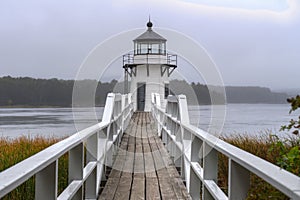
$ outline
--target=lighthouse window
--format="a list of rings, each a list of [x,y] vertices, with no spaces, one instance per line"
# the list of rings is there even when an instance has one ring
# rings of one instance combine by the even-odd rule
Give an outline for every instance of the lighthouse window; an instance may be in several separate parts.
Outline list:
[[[138,43],[136,45],[136,54],[141,54],[141,45],[142,44]]]
[[[138,43],[134,43],[135,47],[134,48],[134,54],[138,54]]]
[[[141,54],[146,54],[148,51],[148,44],[141,44]]]
[[[165,43],[162,43],[161,46],[162,46],[161,49],[161,54],[164,54],[165,56],[166,52],[166,47]]]
[[[137,43],[136,46],[136,48],[135,52],[137,55],[142,54],[147,54],[148,50],[148,44],[146,43]]]
[[[165,100],[168,96],[169,94],[169,84],[165,84],[165,89],[164,96]]]
[[[159,54],[159,44],[152,44],[152,53],[155,54]]]

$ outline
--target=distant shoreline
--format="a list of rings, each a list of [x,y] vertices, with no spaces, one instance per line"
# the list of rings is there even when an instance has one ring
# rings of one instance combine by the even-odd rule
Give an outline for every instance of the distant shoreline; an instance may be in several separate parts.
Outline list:
[[[43,106],[25,105],[14,105],[12,106],[0,106],[0,109],[7,109],[12,108],[10,109],[19,108],[89,108],[91,107],[85,106],[80,106],[76,107],[68,106]],[[245,103],[241,102],[243,103],[228,103],[224,105],[227,105],[237,104],[242,105],[242,104],[249,105],[283,105],[283,104],[290,105],[287,103],[253,103]],[[207,106],[212,105],[212,104],[190,104],[187,106]],[[96,108],[100,108],[105,106],[103,105],[102,105],[93,106]],[[222,105],[224,104],[213,104],[215,105]]]
[[[46,106],[42,105],[44,106],[27,105],[15,105],[11,106],[0,106],[0,110],[2,108],[84,108],[88,106],[80,106],[76,107],[70,106]],[[93,106],[97,108],[98,107],[104,107],[104,105],[99,105],[101,106]]]
[[[0,108],[69,108],[66,106],[42,106],[26,105],[13,105],[11,106],[0,106]]]
[[[72,107],[73,97],[73,89],[75,80],[49,79],[38,79],[27,77],[14,77],[6,76],[4,77],[0,77],[0,92],[1,96],[0,101],[0,108],[51,108]],[[169,88],[171,94],[180,95],[178,94],[183,94],[187,96],[188,105],[209,105],[213,102],[220,105],[228,103],[249,104],[257,104],[261,103],[266,104],[284,104],[289,96],[287,93],[274,92],[270,88],[255,86],[225,86],[225,88],[221,86],[210,86],[199,83],[189,83],[183,80],[171,80]],[[89,79],[76,81],[76,87],[81,88],[80,96],[76,97],[78,107],[99,106],[105,105],[107,94],[111,92],[118,93],[123,93],[123,82],[118,82],[117,80],[113,80],[110,82],[102,82],[95,80],[87,80]],[[96,91],[89,90],[89,88],[94,88],[96,85]],[[226,93],[226,99],[224,99],[224,88]],[[91,97],[94,97],[94,102],[91,102]]]

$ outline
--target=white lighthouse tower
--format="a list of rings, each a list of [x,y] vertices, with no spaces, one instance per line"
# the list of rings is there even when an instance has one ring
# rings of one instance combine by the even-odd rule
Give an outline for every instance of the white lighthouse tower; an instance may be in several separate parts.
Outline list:
[[[125,71],[125,92],[129,92],[132,93],[132,98],[134,106],[134,110],[139,111],[150,111],[151,107],[151,93],[159,93],[162,101],[160,105],[165,105],[165,100],[169,94],[169,78],[171,74],[177,66],[177,56],[173,54],[168,54],[166,50],[166,39],[157,33],[152,30],[153,25],[149,18],[146,32],[145,32],[133,40],[134,44],[134,53],[123,55],[123,67]],[[130,84],[128,81],[130,76]]]

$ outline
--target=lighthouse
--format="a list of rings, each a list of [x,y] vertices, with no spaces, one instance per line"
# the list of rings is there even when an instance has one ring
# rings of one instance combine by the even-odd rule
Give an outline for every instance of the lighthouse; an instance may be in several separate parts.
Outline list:
[[[132,96],[132,99],[135,111],[145,111],[147,112],[151,110],[151,93],[160,93],[161,105],[165,105],[166,99],[170,92],[169,87],[169,80],[170,76],[177,66],[177,55],[169,54],[166,47],[167,39],[157,33],[153,29],[153,24],[149,18],[146,31],[133,40],[134,46],[133,53],[123,55],[124,80],[124,87],[125,93],[131,92]]]

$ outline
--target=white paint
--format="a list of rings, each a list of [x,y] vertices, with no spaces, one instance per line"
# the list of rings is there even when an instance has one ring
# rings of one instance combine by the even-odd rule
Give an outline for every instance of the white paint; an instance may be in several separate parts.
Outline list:
[[[161,72],[161,63],[166,59],[160,59],[167,56],[156,55],[152,55],[152,59],[153,58],[157,56],[157,65],[153,60],[151,65],[150,63],[149,66],[149,74],[147,74],[147,64],[139,65],[137,66],[136,75],[137,76],[132,76],[131,81],[130,89],[130,93],[132,93],[132,99],[134,107],[134,110],[137,110],[137,87],[138,83],[145,83],[146,85],[145,98],[145,107],[144,111],[150,112],[151,108],[151,95],[152,93],[156,93],[160,95],[161,99],[161,105],[164,105],[164,90],[165,84],[169,84],[169,78],[166,71],[162,77]],[[134,57],[140,57],[140,55],[136,56]],[[142,64],[145,61],[141,61]]]
[[[185,167],[185,178],[187,187],[193,199],[199,199],[201,181],[203,194],[202,199],[243,199],[247,193],[249,186],[250,173],[255,174],[292,199],[300,199],[300,177],[297,176],[271,163],[232,145],[190,124],[184,117],[187,110],[186,102],[181,94],[177,99],[178,103],[174,102],[175,98],[168,97],[167,108],[167,112],[155,103],[152,104],[152,110],[155,122],[161,126],[161,132],[163,140],[167,146],[174,145],[183,152],[180,153],[185,157],[184,162],[181,167],[186,166],[190,166],[189,170]],[[217,153],[220,153],[229,158],[229,197],[225,195],[216,183],[217,177]],[[175,126],[180,126],[182,133],[187,132],[192,135],[191,140],[192,147],[191,155],[185,152],[188,144],[187,137],[182,143],[179,137],[183,136],[174,132]],[[174,117],[178,109],[180,109],[181,117]],[[154,102],[157,95],[153,94]]]
[[[109,157],[106,149],[116,144],[121,135],[119,130],[126,129],[128,124],[118,123],[120,120],[127,121],[132,117],[132,105],[129,104],[131,96],[121,98],[121,94],[115,94],[109,93],[107,98],[103,116],[105,120],[99,123],[85,129],[59,142],[5,170],[0,173],[0,198],[4,196],[34,175],[36,175],[36,199],[69,199],[75,195],[74,199],[78,198],[82,199],[83,188],[84,184],[92,180],[97,182],[89,185],[94,185],[95,190],[91,191],[85,189],[85,196],[98,196],[99,187],[99,183],[102,178],[103,166],[107,163],[102,159]],[[62,192],[60,196],[57,196],[58,164],[58,160],[63,154],[70,152],[71,163],[69,161],[70,182],[66,189]],[[86,143],[87,154],[86,165],[83,165],[84,156],[83,151],[83,143],[88,140],[90,141]],[[126,101],[124,108],[121,108],[122,100]],[[116,125],[115,129],[109,128]],[[92,145],[91,141],[97,142]],[[109,138],[115,138],[110,141]],[[95,175],[96,173],[97,177],[91,177]]]

